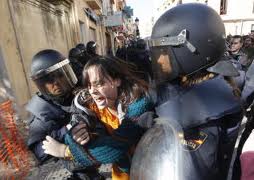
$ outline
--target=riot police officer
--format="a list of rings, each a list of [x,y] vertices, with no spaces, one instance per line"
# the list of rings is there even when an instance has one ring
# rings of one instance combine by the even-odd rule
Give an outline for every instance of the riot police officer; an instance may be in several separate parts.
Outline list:
[[[229,61],[219,61],[224,52],[225,42],[225,31],[223,23],[220,17],[214,10],[207,6],[200,4],[185,4],[179,5],[165,12],[157,21],[154,26],[149,44],[151,49],[154,75],[157,90],[156,99],[157,105],[156,109],[157,115],[170,123],[177,123],[183,129],[183,134],[179,133],[173,133],[177,136],[183,136],[184,138],[181,142],[181,146],[184,157],[187,157],[189,163],[181,162],[176,162],[182,158],[173,158],[171,150],[163,147],[168,143],[167,138],[172,139],[172,133],[166,134],[168,127],[162,124],[155,126],[158,130],[148,132],[145,136],[146,142],[141,141],[134,156],[131,172],[131,176],[136,179],[150,179],[149,174],[145,171],[152,171],[154,175],[152,179],[168,179],[175,174],[180,174],[183,176],[175,179],[201,180],[206,179],[225,179],[229,162],[237,132],[238,124],[242,117],[242,109],[240,103],[240,92],[238,88],[235,84],[232,77],[240,74]],[[157,169],[154,163],[168,164],[167,168],[161,168],[162,165]],[[149,157],[149,163],[139,157]],[[142,151],[142,149],[149,149],[149,151]],[[174,146],[166,146],[170,148],[174,148]],[[170,162],[168,156],[172,157]],[[158,148],[165,149],[162,151]],[[232,128],[236,130],[230,130]]]
[[[42,142],[48,134],[61,142],[62,142],[67,130],[66,126],[69,122],[71,118],[72,110],[71,106],[74,96],[74,92],[76,89],[77,79],[71,67],[69,60],[59,52],[55,50],[51,49],[47,49],[39,52],[32,58],[31,71],[31,77],[34,82],[39,90],[39,92],[31,98],[26,107],[27,111],[31,113],[31,116],[29,124],[29,131],[28,146],[33,152],[41,164],[52,157],[46,154],[42,148]],[[74,170],[78,166],[70,164],[66,164],[69,170]],[[77,179],[79,177],[74,177]]]
[[[61,139],[64,131],[65,131],[65,125],[69,122],[70,114],[70,108],[72,101],[74,97],[73,90],[77,82],[77,79],[70,65],[69,60],[65,58],[62,54],[57,51],[51,49],[47,49],[39,52],[33,57],[31,67],[31,77],[36,85],[40,92],[33,96],[25,108],[31,113],[31,120],[29,126],[30,127],[29,132],[28,146],[32,149],[38,160],[42,162],[49,158],[44,152],[41,147],[41,143],[45,138],[48,133],[54,134],[55,137]]]
[[[84,66],[86,63],[86,59],[85,59],[83,54],[81,50],[77,48],[72,48],[69,52],[69,57],[70,63],[76,76],[78,80],[78,85],[81,86],[82,82],[82,73]]]
[[[87,50],[87,53],[91,59],[92,58],[97,57],[98,56],[97,52],[96,54],[97,46],[96,42],[92,41],[89,41],[86,46]]]
[[[86,52],[86,46],[82,43],[80,43],[76,45],[77,46],[75,47],[81,51],[81,53],[85,54]]]
[[[135,64],[139,73],[140,78],[146,80],[148,83],[151,78],[152,80],[152,65],[150,59],[150,55],[148,51],[146,49],[146,42],[142,39],[140,39],[136,41],[131,41],[130,44],[127,49],[127,57],[126,61],[131,63]]]
[[[81,51],[81,55],[79,59],[79,60],[83,65],[84,67],[85,65],[88,61],[90,58],[90,57],[87,52],[87,50],[85,44],[81,43],[80,43],[76,45],[76,48],[80,50]]]

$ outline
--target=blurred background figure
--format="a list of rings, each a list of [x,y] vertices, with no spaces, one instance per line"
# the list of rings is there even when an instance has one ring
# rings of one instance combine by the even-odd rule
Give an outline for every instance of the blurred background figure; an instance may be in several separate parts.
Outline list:
[[[78,85],[81,86],[82,80],[82,73],[85,63],[83,54],[81,50],[77,48],[72,48],[69,52],[69,57],[68,55],[70,62],[70,63],[76,76],[77,76],[78,81]]]
[[[89,59],[96,57],[100,56],[97,54],[97,46],[96,42],[92,41],[89,41],[86,46],[87,53],[89,57]]]
[[[248,61],[249,65],[248,63],[248,67],[252,62],[254,58],[254,40],[252,36],[250,35],[245,35],[247,36],[243,36],[244,41],[243,48],[244,53],[247,55]]]
[[[246,57],[242,50],[243,44],[243,38],[239,35],[235,35],[234,37],[233,35],[230,45],[231,45],[230,48],[230,54],[233,59],[238,61],[243,67],[246,63]]]
[[[81,55],[79,60],[83,65],[84,66],[87,62],[89,59],[89,57],[87,53],[86,46],[82,43],[80,43],[76,45],[76,48],[80,50],[81,51]]]
[[[146,49],[146,44],[145,40],[141,39],[140,39],[136,41],[134,40],[130,41],[130,45],[127,48],[127,59],[126,57],[127,62],[129,62],[135,64],[137,68],[137,70],[140,74],[140,77],[148,82],[153,77],[152,74],[152,65],[150,59],[149,53]]]
[[[251,51],[253,51],[250,49],[251,45],[252,44],[247,41],[245,44],[246,44],[246,49],[244,46],[244,40],[242,36],[238,35],[234,35],[233,37],[228,39],[228,43],[231,45],[228,48],[228,54],[227,52],[228,57],[232,62],[232,63],[236,65],[239,70],[243,70],[246,71],[250,65],[252,61],[253,55],[251,55]],[[246,52],[249,51],[248,53]],[[248,55],[249,53],[249,57]]]
[[[125,46],[120,47],[119,45],[116,52],[116,57],[117,57],[123,60],[126,60],[127,56],[126,58],[127,54],[127,51]]]

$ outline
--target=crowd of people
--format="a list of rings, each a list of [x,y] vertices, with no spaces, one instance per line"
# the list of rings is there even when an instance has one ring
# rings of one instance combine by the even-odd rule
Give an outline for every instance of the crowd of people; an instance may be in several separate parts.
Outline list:
[[[254,95],[253,68],[254,49],[253,44],[253,33],[244,37],[236,35],[225,39],[225,29],[221,18],[213,9],[201,4],[183,4],[169,10],[162,15],[154,25],[148,49],[144,40],[140,39],[133,41],[126,47],[119,47],[115,56],[101,56],[96,53],[96,42],[91,41],[86,44],[79,44],[70,50],[68,58],[56,50],[50,49],[43,50],[34,55],[31,66],[31,77],[40,91],[29,101],[26,108],[31,114],[28,146],[42,164],[53,158],[59,159],[73,175],[69,179],[105,179],[97,170],[101,164],[112,164],[112,180],[143,179],[170,179],[191,180],[218,179],[240,179],[244,180],[253,179],[254,151],[252,113],[251,109]],[[214,26],[207,26],[207,21]]]
[[[145,40],[143,39],[138,39],[136,40],[130,40],[130,41],[126,43],[126,45],[122,47],[118,47],[116,53],[116,57],[117,57],[130,63],[132,63],[136,65],[137,71],[139,71],[139,74],[140,78],[144,79],[149,82],[150,79],[152,79],[152,67],[149,50],[147,48],[147,44]]]
[[[240,62],[240,66],[239,68],[245,71],[246,71],[251,64],[253,60],[254,56],[254,32],[252,32],[248,35],[243,36],[237,35],[233,35],[235,36],[229,35],[227,37],[227,42],[226,40],[227,50],[225,56],[233,61],[239,62]]]

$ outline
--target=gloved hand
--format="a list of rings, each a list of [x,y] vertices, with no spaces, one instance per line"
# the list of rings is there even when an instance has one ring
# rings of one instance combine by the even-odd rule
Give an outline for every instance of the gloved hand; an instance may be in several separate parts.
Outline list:
[[[73,138],[78,144],[83,145],[87,144],[89,142],[90,138],[89,131],[88,133],[88,128],[86,124],[87,123],[85,123],[81,121],[82,122],[77,123],[79,124],[74,127],[73,128],[71,131],[72,136]]]
[[[252,130],[252,131],[247,140],[246,140],[242,149],[242,153],[249,151],[254,151],[254,130]]]
[[[51,137],[50,136],[46,136],[46,140],[43,141],[43,143],[42,148],[43,148],[45,153],[51,155],[55,157],[64,158],[65,156],[65,151],[67,147],[65,144],[60,143]]]

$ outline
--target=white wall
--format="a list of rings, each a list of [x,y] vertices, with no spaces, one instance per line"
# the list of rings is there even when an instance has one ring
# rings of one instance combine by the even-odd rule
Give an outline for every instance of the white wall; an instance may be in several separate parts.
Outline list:
[[[228,34],[235,35],[246,35],[250,33],[251,29],[251,25],[254,24],[254,21],[239,21],[235,22],[230,22],[224,23],[225,25],[226,32],[227,36]]]
[[[253,8],[254,0],[228,0],[227,3],[227,11],[225,15],[221,15],[221,17],[224,22],[225,27],[226,31],[226,34],[237,35],[235,34],[241,35],[245,35],[249,33],[250,33],[251,28],[251,24],[254,24],[254,17]],[[220,0],[210,0],[209,2],[208,0],[208,5],[215,9],[219,14],[220,4]]]
[[[253,12],[254,0],[227,0],[227,12],[225,15],[221,15],[221,17],[224,22],[225,27],[226,31],[226,34],[230,34],[234,35],[237,34],[244,35],[248,34],[251,30],[251,25],[254,24],[254,14]],[[156,10],[154,15],[155,21],[167,10],[174,7],[177,3],[179,1],[175,0],[173,4],[172,2],[167,8],[164,8],[166,2],[171,0],[165,0],[158,4],[157,5]],[[211,7],[219,14],[220,12],[220,1],[222,0],[207,0],[207,5]],[[182,3],[189,3],[193,2],[198,3],[205,3],[205,0],[182,0]]]

